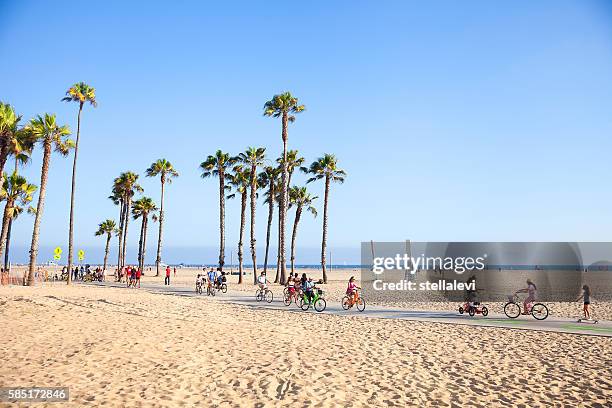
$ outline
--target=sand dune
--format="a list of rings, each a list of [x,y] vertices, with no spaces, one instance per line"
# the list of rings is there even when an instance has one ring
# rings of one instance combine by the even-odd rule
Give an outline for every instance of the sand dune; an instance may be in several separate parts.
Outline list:
[[[33,288],[15,287],[0,288],[0,324],[4,329],[0,334],[0,385],[53,385],[70,387],[72,406],[232,406],[383,406],[535,406],[555,403],[578,407],[587,404],[604,406],[612,400],[612,380],[609,369],[612,354],[611,339],[584,336],[412,322],[368,319],[276,311],[259,311],[224,303],[219,299],[188,298],[123,289],[53,286]]]

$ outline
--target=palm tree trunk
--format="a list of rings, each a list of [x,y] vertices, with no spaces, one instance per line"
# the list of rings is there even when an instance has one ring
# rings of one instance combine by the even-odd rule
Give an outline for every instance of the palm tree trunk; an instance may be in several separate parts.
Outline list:
[[[3,172],[6,162],[8,158],[8,145],[7,147],[6,137],[0,137],[0,182],[2,182],[4,178],[4,172]]]
[[[329,194],[330,178],[327,174],[325,181],[324,205],[323,226],[322,246],[321,257],[321,261],[323,277],[323,282],[327,284],[326,263],[326,254],[327,236],[328,214],[328,202]]]
[[[241,219],[239,239],[238,247],[239,269],[239,284],[243,283],[243,238],[245,226],[246,210],[247,192],[245,188],[241,195]]]
[[[107,239],[105,249],[105,253],[103,265],[103,271],[106,271],[109,252],[109,248],[111,239],[111,235],[110,231],[107,235]]]
[[[265,271],[267,274],[268,259],[270,239],[272,221],[273,217],[274,207],[274,181],[271,177],[269,191],[269,209],[267,225],[266,238],[266,244],[264,264],[264,273]]]
[[[124,266],[126,261],[126,255],[127,239],[128,233],[129,217],[131,206],[131,197],[128,197],[126,204],[126,209],[124,217],[125,217],[124,230],[123,246],[122,253],[122,266]]]
[[[122,198],[120,201],[120,215],[119,219],[120,227],[119,225],[118,244],[118,252],[117,273],[117,280],[120,280],[122,258],[122,246],[123,238],[124,218],[125,204]]]
[[[156,276],[160,275],[161,252],[162,244],[162,237],[164,217],[164,201],[165,179],[165,174],[162,173],[161,178],[161,196],[160,207],[159,220],[158,241],[157,245],[156,266]]]
[[[256,166],[251,166],[250,194],[250,208],[251,212],[250,229],[250,247],[253,265],[253,283],[256,284],[257,282],[257,274],[256,251],[255,227],[256,207]]]
[[[277,255],[276,270],[276,274],[275,278],[274,283],[278,283],[280,279],[280,266],[281,262],[280,243],[280,225],[281,221],[280,204],[280,199],[279,201],[279,213],[278,218],[279,230],[279,234],[277,234]]]
[[[11,236],[11,232],[12,228],[13,218],[11,218],[8,223],[7,240],[5,253],[4,260],[4,271],[8,271],[9,257],[10,244]]]
[[[219,266],[220,270],[223,270],[225,255],[224,256],[225,244],[225,226],[224,222],[225,218],[225,189],[224,170],[221,168],[218,169],[219,175],[219,179],[220,209],[219,213],[220,221],[219,219],[220,227],[220,241]],[[239,278],[242,279],[242,277]]]
[[[143,240],[142,247],[141,264],[140,269],[141,267],[141,272],[144,272],[144,268],[146,252],[146,241],[147,237],[148,219],[148,213],[144,219],[144,223]]]
[[[298,226],[300,219],[302,211],[302,209],[301,205],[298,205],[296,211],[292,235],[291,246],[291,272],[294,273],[295,271],[295,245],[297,233]]]
[[[141,225],[140,236],[139,241],[138,260],[138,267],[141,268],[142,262],[142,258],[143,238],[145,225],[145,221],[144,214],[143,215]]]
[[[4,252],[7,238],[8,228],[11,210],[14,204],[14,201],[7,201],[4,211],[2,227],[0,235],[0,259]]]
[[[75,146],[74,151],[74,156],[72,173],[71,196],[70,208],[69,231],[68,256],[68,271],[71,271],[73,259],[73,250],[74,252],[73,243],[74,221],[74,203],[75,199],[76,177],[76,167],[78,155],[78,148],[79,144],[80,132],[81,114],[83,106],[83,102],[81,102],[79,106],[77,126],[77,134]],[[68,273],[67,284],[70,285],[71,281],[71,275],[72,274]]]
[[[282,189],[281,200],[279,206],[280,217],[279,230],[280,241],[279,245],[280,259],[280,283],[285,284],[286,272],[285,243],[285,230],[286,208],[286,201],[288,188],[287,183],[287,148],[288,136],[287,132],[288,120],[288,114],[283,111],[282,122],[283,157],[282,168]]]
[[[32,236],[27,284],[30,286],[34,284],[34,276],[38,251],[39,245],[40,224],[42,219],[45,201],[48,173],[50,164],[52,144],[51,139],[45,139],[43,150],[43,157],[39,195]]]

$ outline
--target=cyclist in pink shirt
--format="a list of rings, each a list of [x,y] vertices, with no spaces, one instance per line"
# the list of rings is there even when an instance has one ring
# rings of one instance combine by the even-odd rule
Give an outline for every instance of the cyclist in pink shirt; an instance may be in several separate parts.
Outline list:
[[[351,299],[352,304],[354,304],[357,300],[358,293],[357,289],[362,289],[356,285],[354,276],[353,276],[349,279],[348,286],[346,292],[346,293]]]

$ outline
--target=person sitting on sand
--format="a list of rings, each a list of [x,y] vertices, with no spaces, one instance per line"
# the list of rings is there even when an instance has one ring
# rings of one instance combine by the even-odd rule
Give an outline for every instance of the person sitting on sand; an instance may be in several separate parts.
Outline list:
[[[528,278],[526,281],[527,285],[527,288],[521,289],[515,293],[528,293],[527,297],[523,303],[524,308],[523,311],[523,315],[530,315],[529,304],[535,302],[537,293],[537,288],[535,284]]]
[[[590,300],[591,291],[589,286],[585,284],[582,288],[583,289],[583,293],[576,301],[583,299],[583,310],[585,319],[590,320],[590,314],[589,310]]]
[[[349,280],[348,285],[346,292],[346,295],[349,296],[350,300],[351,300],[351,304],[355,304],[357,302],[358,296],[358,289],[362,289],[356,285],[355,282],[355,277],[351,276]]]

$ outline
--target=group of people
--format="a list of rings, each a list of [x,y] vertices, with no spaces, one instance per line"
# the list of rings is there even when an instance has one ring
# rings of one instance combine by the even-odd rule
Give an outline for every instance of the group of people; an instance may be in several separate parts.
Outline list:
[[[300,294],[304,294],[309,302],[311,302],[314,296],[314,291],[316,287],[316,283],[313,281],[312,277],[308,277],[306,273],[302,273],[300,278],[297,273],[290,273],[286,283],[288,290],[289,296],[293,298],[299,296]],[[360,287],[356,285],[354,276],[351,276],[348,282],[346,293],[353,304],[357,301],[358,295],[358,291]],[[266,272],[262,272],[258,278],[258,286],[263,290],[267,289],[268,282],[266,276]]]
[[[128,287],[136,287],[140,288],[140,284],[142,273],[142,269],[132,266],[128,265],[122,269],[119,273],[118,281],[123,283],[123,278],[125,278],[125,282]]]
[[[198,274],[196,278],[196,286],[202,286],[205,284],[212,289],[220,289],[223,284],[227,281],[227,278],[224,271],[219,271],[218,267],[216,271],[211,267],[207,273],[204,266],[202,274]]]

